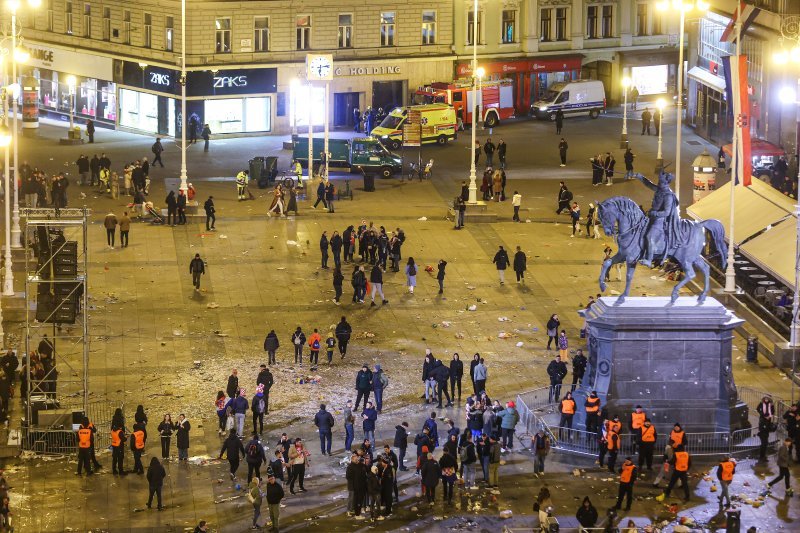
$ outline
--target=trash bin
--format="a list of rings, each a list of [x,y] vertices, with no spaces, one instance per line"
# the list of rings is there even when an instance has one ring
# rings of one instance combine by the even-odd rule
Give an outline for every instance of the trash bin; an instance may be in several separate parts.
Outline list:
[[[362,175],[363,175],[364,191],[369,192],[375,192],[375,176],[373,173],[365,171],[363,168],[360,168]]]
[[[262,178],[266,178],[267,184],[275,182],[278,172],[277,165],[278,167],[278,157],[274,156],[270,156],[265,158],[265,164],[264,175],[262,175]]]
[[[726,533],[740,533],[740,517],[741,511],[737,509],[735,510],[728,510],[726,513]]]
[[[265,158],[261,157],[255,157],[249,161],[249,176],[250,180],[255,180],[258,182],[264,174],[265,162]]]
[[[746,361],[750,363],[756,363],[758,355],[758,337],[748,337],[747,344]]]

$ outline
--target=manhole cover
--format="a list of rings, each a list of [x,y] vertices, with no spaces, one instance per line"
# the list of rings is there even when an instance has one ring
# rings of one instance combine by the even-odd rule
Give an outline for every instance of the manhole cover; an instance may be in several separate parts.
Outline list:
[[[685,142],[688,142],[686,143],[694,146],[701,145],[701,142],[693,140],[690,140]]]

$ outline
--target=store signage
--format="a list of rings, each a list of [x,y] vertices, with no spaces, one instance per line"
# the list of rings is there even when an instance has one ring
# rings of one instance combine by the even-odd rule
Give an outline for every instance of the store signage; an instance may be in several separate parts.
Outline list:
[[[43,68],[63,73],[84,77],[111,81],[113,77],[113,60],[110,58],[76,52],[55,47],[39,45],[26,39],[23,46],[30,55],[27,65],[36,68]]]
[[[240,75],[238,76],[213,76],[213,88],[239,87],[247,87],[247,75]]]
[[[401,74],[401,67],[397,65],[365,66],[359,66],[337,66],[334,70],[334,75],[342,77],[347,76],[381,75],[396,74]]]
[[[219,96],[236,95],[267,94],[277,92],[277,68],[265,68],[263,69],[241,69],[210,71],[193,71],[188,73],[187,94],[192,97],[203,96]]]
[[[150,83],[153,84],[168,87],[171,85],[171,78],[170,74],[166,73],[156,72],[150,72]]]

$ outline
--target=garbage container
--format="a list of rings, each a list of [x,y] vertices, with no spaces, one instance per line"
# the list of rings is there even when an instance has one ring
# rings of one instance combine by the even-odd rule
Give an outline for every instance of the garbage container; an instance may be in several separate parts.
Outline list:
[[[274,156],[270,156],[265,158],[265,166],[264,175],[262,175],[262,178],[266,178],[267,184],[275,182],[278,172],[277,165],[278,167],[278,157]]]
[[[363,175],[364,191],[369,192],[375,192],[375,176],[373,173],[365,171],[363,168],[360,168],[362,175]]]
[[[726,533],[740,533],[740,516],[741,512],[738,508],[734,510],[728,510],[726,513]]]
[[[746,361],[750,363],[756,363],[758,354],[758,337],[748,337],[747,344]]]
[[[265,158],[261,157],[255,157],[249,161],[249,176],[250,180],[256,180],[258,183],[264,173],[265,163]]]

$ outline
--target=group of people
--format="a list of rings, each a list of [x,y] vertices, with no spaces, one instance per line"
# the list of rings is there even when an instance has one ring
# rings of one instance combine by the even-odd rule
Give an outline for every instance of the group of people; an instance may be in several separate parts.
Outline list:
[[[378,125],[381,123],[388,113],[383,107],[375,109],[370,106],[368,106],[363,113],[357,108],[353,108],[353,113],[354,131],[358,133],[362,132],[368,134]]]
[[[21,180],[20,189],[21,201],[24,197],[25,206],[30,208],[37,207],[46,207],[63,208],[67,207],[67,189],[70,185],[65,173],[55,173],[49,176],[44,172],[23,162],[20,168],[20,176]]]

